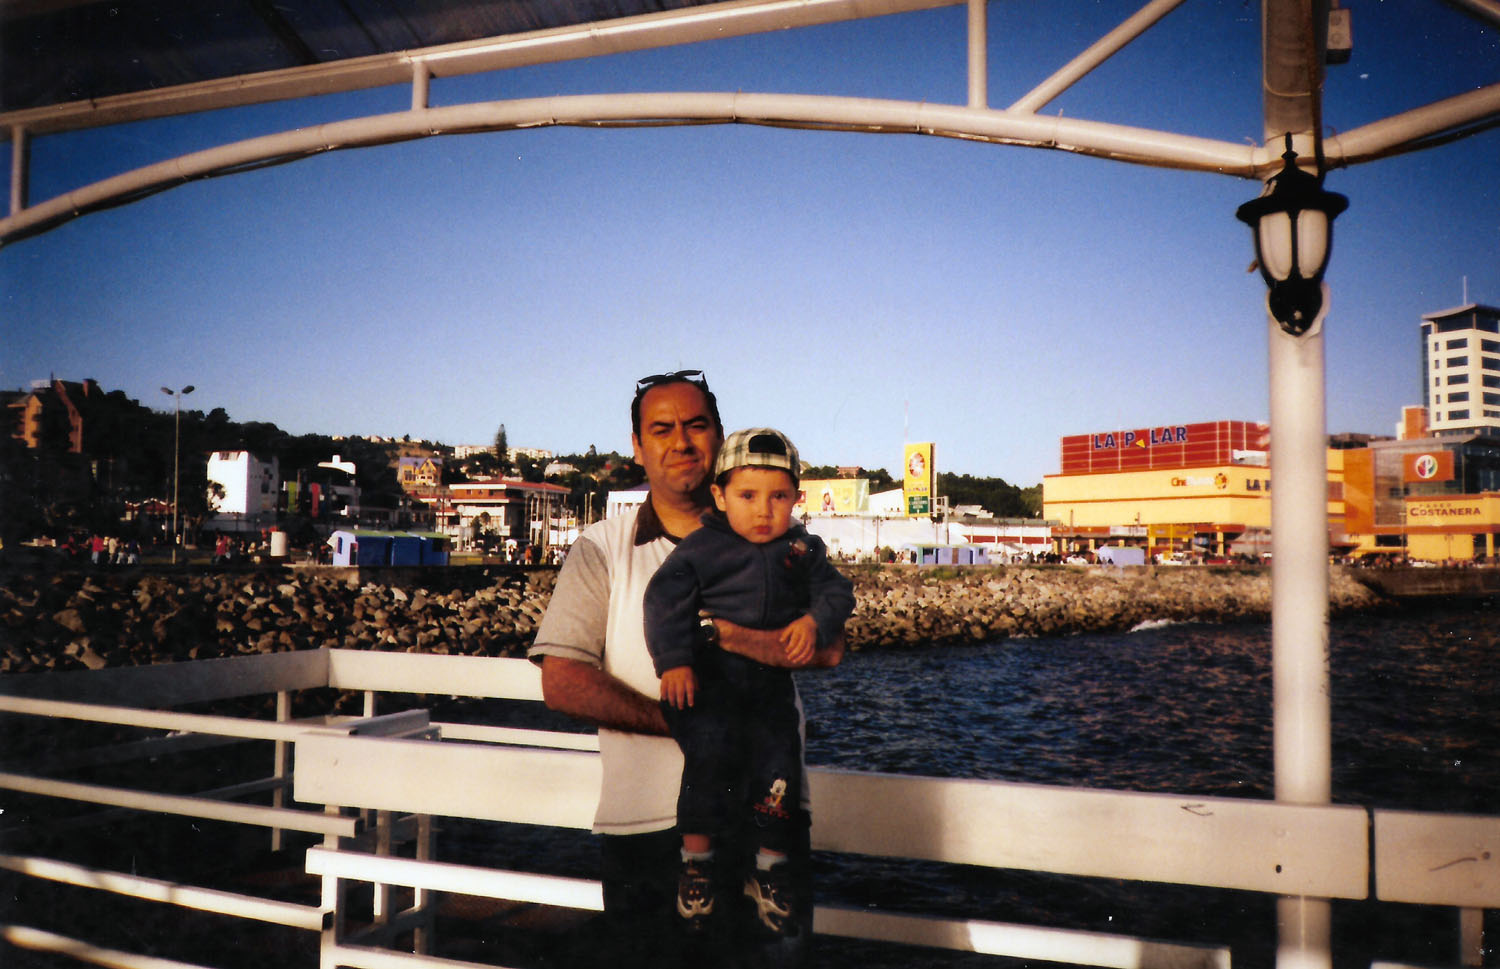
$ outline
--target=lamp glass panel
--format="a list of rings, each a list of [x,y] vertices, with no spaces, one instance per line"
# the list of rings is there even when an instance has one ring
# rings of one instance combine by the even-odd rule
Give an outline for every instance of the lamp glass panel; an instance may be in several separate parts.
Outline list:
[[[1329,242],[1330,220],[1325,212],[1314,209],[1308,209],[1301,212],[1297,221],[1297,251],[1298,273],[1302,278],[1311,279],[1317,276],[1327,257]]]
[[[1259,220],[1257,227],[1259,255],[1262,271],[1274,280],[1284,280],[1289,277],[1292,267],[1292,222],[1287,212],[1269,212]]]

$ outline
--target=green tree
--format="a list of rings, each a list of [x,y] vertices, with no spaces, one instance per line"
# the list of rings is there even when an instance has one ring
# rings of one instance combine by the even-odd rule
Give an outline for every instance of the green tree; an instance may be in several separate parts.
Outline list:
[[[503,469],[511,466],[507,435],[505,424],[501,423],[494,439],[493,452],[499,467]]]
[[[1040,486],[1024,490],[999,478],[985,478],[944,472],[938,475],[937,493],[948,497],[950,506],[965,505],[979,505],[995,516],[1005,518],[1033,518],[1040,510]]]
[[[545,464],[527,455],[521,455],[510,465],[523,480],[530,482],[543,482]]]
[[[859,468],[855,477],[869,480],[871,493],[879,493],[899,486],[884,468],[874,469]],[[802,478],[809,480],[831,479],[839,477],[839,469],[834,466],[810,466],[803,471]]]

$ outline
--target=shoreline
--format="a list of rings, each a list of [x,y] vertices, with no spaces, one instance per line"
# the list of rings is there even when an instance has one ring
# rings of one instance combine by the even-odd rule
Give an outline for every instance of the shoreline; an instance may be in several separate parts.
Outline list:
[[[493,656],[523,656],[550,597],[556,569],[488,566],[382,570],[278,565],[216,570],[127,567],[105,570],[0,570],[0,674],[136,665],[325,647]],[[988,642],[1000,639],[1125,631],[1151,621],[1227,623],[1268,621],[1270,614],[1270,570],[1262,567],[1154,567],[1000,566],[965,568],[860,565],[842,567],[855,583],[856,609],[845,629],[850,651]],[[1333,616],[1361,611],[1408,608],[1407,601],[1370,587],[1354,569],[1335,567],[1330,574],[1330,611]]]

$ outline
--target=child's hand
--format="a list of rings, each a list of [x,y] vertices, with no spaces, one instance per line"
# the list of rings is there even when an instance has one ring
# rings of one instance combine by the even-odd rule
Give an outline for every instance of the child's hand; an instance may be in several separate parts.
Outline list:
[[[817,624],[810,615],[804,615],[782,629],[780,636],[788,662],[795,666],[806,665],[813,657],[817,641]]]
[[[682,666],[666,670],[661,677],[660,698],[675,708],[680,710],[694,705],[697,686],[697,681],[691,666]]]

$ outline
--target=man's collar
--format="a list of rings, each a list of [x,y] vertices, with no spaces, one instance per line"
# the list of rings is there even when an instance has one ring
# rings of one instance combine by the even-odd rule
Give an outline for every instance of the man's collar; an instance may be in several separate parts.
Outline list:
[[[659,538],[665,538],[675,545],[682,538],[667,531],[655,509],[649,491],[637,516],[634,538],[634,545],[639,546],[647,544]]]
[[[659,538],[666,538],[675,544],[678,539],[666,532],[656,512],[649,491],[637,516],[634,539],[635,546],[645,545]]]

